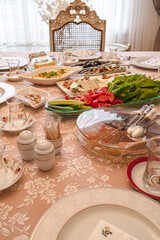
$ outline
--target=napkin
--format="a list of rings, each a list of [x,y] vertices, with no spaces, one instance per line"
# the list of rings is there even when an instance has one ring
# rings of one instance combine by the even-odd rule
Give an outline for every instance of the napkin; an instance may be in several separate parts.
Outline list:
[[[152,58],[151,58],[143,62],[140,63],[150,65],[152,66],[155,67],[160,67],[160,58],[158,57],[154,57]]]
[[[101,220],[91,234],[88,239],[89,240],[138,240],[138,239],[132,236],[118,228],[114,226],[109,223],[108,223],[103,220]]]

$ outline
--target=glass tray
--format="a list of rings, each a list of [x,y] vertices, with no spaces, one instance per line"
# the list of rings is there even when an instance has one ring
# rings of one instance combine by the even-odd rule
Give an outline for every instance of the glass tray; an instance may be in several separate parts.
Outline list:
[[[139,101],[132,102],[114,105],[112,105],[112,109],[113,108],[119,109],[118,108],[122,109],[122,107],[126,109],[127,108],[131,108],[136,109],[141,107],[146,104],[155,104],[160,103],[160,94],[159,96],[152,98],[150,98]],[[70,116],[77,116],[82,113],[86,111],[88,111],[88,109],[82,110],[67,111],[61,110],[56,110],[52,108],[48,105],[48,102],[46,102],[45,107],[48,110],[56,113],[61,115]],[[72,99],[78,95],[82,95],[80,94],[74,94],[70,96]],[[57,100],[64,99],[64,97],[60,97],[52,100]],[[103,107],[101,108],[97,108],[100,109],[104,109]],[[107,109],[111,107],[105,107]]]
[[[114,121],[118,122],[128,117],[129,113],[134,109],[129,108],[123,109],[125,108],[116,107],[118,108],[109,108],[93,109],[83,113],[78,117],[77,122],[78,131],[77,132],[77,136],[82,145],[91,151],[115,163],[119,163],[121,165],[127,165],[134,159],[147,156],[147,152],[146,143],[149,138],[156,134],[160,134],[160,121],[158,121],[149,127],[144,137],[140,139],[134,139],[128,136],[126,130],[122,131],[112,127],[112,122]]]

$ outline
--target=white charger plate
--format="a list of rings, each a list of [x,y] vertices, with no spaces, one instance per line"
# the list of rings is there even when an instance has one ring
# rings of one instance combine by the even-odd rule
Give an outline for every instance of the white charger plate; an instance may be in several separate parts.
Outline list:
[[[0,103],[2,103],[6,101],[8,99],[14,96],[15,92],[15,88],[9,84],[3,83],[0,82]]]
[[[50,96],[50,94],[46,91],[38,88],[32,87],[34,86],[31,86],[24,88],[16,92],[16,97],[20,99],[23,99],[25,104],[35,109],[39,108],[40,107],[45,104],[45,103]],[[40,103],[34,104],[26,98],[25,99],[25,94],[28,93],[39,94],[42,98],[43,99],[39,102]]]
[[[9,70],[9,68],[8,61],[14,59],[20,60],[19,61],[19,67],[21,68],[27,66],[28,62],[28,60],[23,58],[11,57],[0,57],[0,71],[3,70]]]
[[[7,157],[3,157],[7,160],[4,163],[6,166],[7,173],[5,175],[5,182],[1,182],[2,180],[2,171],[0,168],[1,176],[0,187],[0,191],[4,190],[8,188],[18,181],[22,175],[23,171],[22,161],[20,161]]]
[[[160,207],[159,203],[143,195],[132,190],[117,188],[108,187],[104,188],[92,188],[83,190],[75,193],[59,201],[51,207],[49,209],[42,217],[33,231],[30,240],[65,240],[86,240],[99,222],[102,219],[112,224],[135,237],[136,237],[140,240],[155,240],[159,239],[160,233]]]
[[[149,60],[150,59],[154,57],[143,57],[141,58],[135,58],[131,59],[131,64],[138,67],[149,69],[157,70],[159,68],[156,66],[152,66],[154,65],[144,63],[144,62]]]
[[[68,78],[74,74],[75,74],[81,71],[82,69],[82,67],[77,67],[59,66],[49,66],[47,67],[42,67],[28,73],[22,74],[21,77],[25,80],[31,82],[35,84],[44,85],[52,85],[56,84],[57,81],[64,80]],[[57,78],[47,79],[38,78],[33,78],[33,76],[35,76],[39,73],[45,72],[56,71],[61,68],[66,69],[67,72],[61,77]]]
[[[79,50],[71,50],[70,54],[72,54],[69,56],[74,57],[76,57],[78,60],[83,61],[92,60],[100,58],[102,55],[102,54],[103,53],[92,50],[83,49]]]

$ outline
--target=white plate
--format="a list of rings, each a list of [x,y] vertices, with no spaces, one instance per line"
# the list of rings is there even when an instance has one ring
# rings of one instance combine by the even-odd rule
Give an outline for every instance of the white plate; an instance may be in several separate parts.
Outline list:
[[[14,96],[15,92],[15,88],[9,84],[3,83],[0,82],[0,103],[2,103],[6,101],[8,99]]]
[[[19,128],[13,128],[8,120],[9,119],[8,116],[5,116],[0,119],[0,130],[1,130],[9,132],[17,133],[22,131],[28,128],[34,123],[35,119],[36,118],[32,117],[34,116],[28,113],[26,113],[27,115],[27,121],[25,125],[23,127]]]
[[[5,173],[5,171],[1,169],[0,170],[1,179],[0,180],[0,191],[3,190],[4,190],[11,186],[19,180],[21,176],[23,171],[22,162],[23,161],[20,161],[7,157],[2,158],[7,160],[4,163],[6,167],[7,173]]]
[[[45,104],[46,100],[48,99],[50,95],[47,91],[33,87],[34,86],[30,86],[26,88],[24,88],[16,92],[16,97],[20,99],[23,99],[26,105],[27,105],[35,109],[39,108],[40,107],[44,104]],[[25,94],[28,93],[39,94],[41,97],[41,101],[39,103],[35,104],[31,101],[29,101],[26,97],[25,99]]]
[[[26,59],[14,57],[0,57],[0,70],[9,70],[8,61],[8,60],[17,59],[20,61],[19,65],[20,69],[21,67],[25,67],[28,63],[28,60]]]
[[[135,58],[131,59],[131,64],[138,67],[149,69],[155,69],[155,70],[159,68],[156,66],[152,66],[154,65],[144,63],[144,62],[149,60],[150,59],[154,57],[144,57],[142,58]]]
[[[73,57],[75,57],[79,60],[84,60],[84,61],[88,60],[92,60],[100,58],[102,56],[101,52],[93,51],[95,50],[89,50],[83,49],[81,50],[73,50],[70,52],[70,56]]]
[[[30,240],[68,240],[87,240],[87,239],[98,223],[101,219],[106,221],[127,232],[140,240],[158,240],[160,235],[160,217],[160,207],[159,203],[141,194],[131,190],[116,188],[111,188],[92,188],[77,192],[59,201],[50,208],[42,217],[39,221],[32,234]]]
[[[59,66],[49,66],[47,67],[42,67],[29,73],[23,74],[20,76],[24,79],[30,82],[41,85],[52,85],[56,84],[57,81],[64,80],[68,78],[72,75],[77,73],[83,69],[80,67],[75,67]],[[49,79],[33,78],[31,78],[39,73],[45,72],[56,71],[61,68],[66,69],[67,71],[62,77]]]
[[[21,81],[22,79],[20,75],[25,73],[24,72],[23,70],[18,70],[20,71],[16,71],[15,74],[11,75],[10,73],[5,73],[3,76],[8,80],[14,82]]]

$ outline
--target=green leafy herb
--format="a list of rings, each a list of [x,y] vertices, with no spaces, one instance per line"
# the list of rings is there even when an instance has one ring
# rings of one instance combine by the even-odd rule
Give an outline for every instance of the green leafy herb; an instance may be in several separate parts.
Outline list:
[[[156,81],[155,79],[151,79],[147,77],[146,76],[146,75],[139,74],[135,74],[133,75],[127,75],[115,77],[113,81],[109,83],[108,84],[108,91],[112,92],[114,94],[115,98],[116,99],[120,99],[124,102],[126,102],[139,101],[144,99],[156,97],[156,96],[160,95],[160,81]]]

